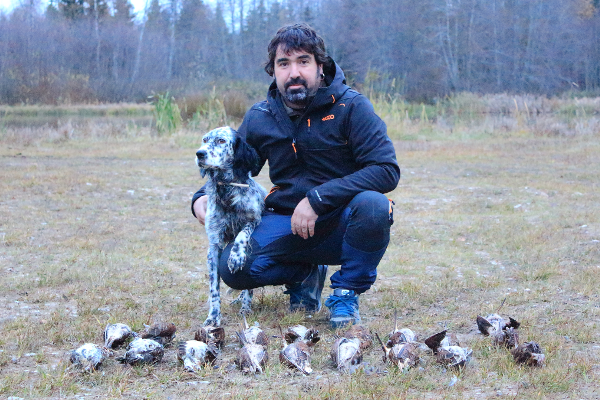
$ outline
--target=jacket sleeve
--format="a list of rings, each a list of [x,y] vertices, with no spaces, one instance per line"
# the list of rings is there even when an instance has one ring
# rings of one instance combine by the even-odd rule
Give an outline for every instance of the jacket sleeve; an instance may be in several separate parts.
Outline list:
[[[358,95],[351,103],[345,126],[348,142],[351,147],[353,156],[359,168],[356,172],[343,177],[331,180],[308,191],[306,195],[314,211],[320,216],[348,203],[355,196],[364,191],[376,191],[382,193],[390,192],[396,188],[400,178],[400,169],[397,162],[393,144],[387,135],[387,128],[385,124],[375,113],[372,105],[364,95]]]
[[[191,203],[191,210],[194,217],[196,217],[194,210],[194,205],[195,201],[199,199],[202,196],[206,194],[205,191],[205,185],[204,185],[193,195]]]

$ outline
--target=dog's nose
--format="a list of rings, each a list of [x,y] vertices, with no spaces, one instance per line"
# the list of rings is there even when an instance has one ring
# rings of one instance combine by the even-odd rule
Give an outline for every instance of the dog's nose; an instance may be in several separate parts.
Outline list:
[[[206,156],[206,154],[207,154],[205,150],[199,150],[196,152],[196,156],[199,161],[203,160]]]

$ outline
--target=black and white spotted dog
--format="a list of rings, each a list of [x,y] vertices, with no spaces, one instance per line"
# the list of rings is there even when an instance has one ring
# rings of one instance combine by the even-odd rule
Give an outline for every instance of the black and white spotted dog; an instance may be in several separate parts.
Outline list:
[[[209,178],[205,189],[208,196],[208,203],[205,221],[205,226],[209,242],[208,257],[207,261],[210,287],[209,313],[204,325],[220,326],[221,321],[220,302],[220,278],[218,272],[218,263],[223,250],[229,242],[235,240],[228,259],[228,266],[232,274],[243,268],[247,257],[247,248],[251,234],[260,222],[266,194],[266,190],[251,178],[251,172],[259,167],[259,159],[257,153],[229,127],[223,127],[212,130],[203,136],[203,144],[196,153],[196,162],[203,178],[206,174]],[[252,290],[245,290],[239,295],[242,305],[240,313],[249,313],[252,297]]]

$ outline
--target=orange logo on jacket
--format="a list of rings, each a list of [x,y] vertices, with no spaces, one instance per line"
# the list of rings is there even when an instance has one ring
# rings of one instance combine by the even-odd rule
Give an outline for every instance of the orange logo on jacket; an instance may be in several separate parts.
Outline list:
[[[322,117],[322,121],[324,121],[331,120],[335,118],[333,114],[327,116],[323,118]]]

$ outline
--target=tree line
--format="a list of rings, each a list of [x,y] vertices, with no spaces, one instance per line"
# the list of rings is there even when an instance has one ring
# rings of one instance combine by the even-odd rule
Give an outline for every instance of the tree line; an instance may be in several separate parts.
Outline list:
[[[201,0],[147,0],[144,12],[136,18],[129,0],[54,0],[41,12],[37,0],[23,0],[20,6],[0,16],[0,102],[4,104],[142,101],[152,92],[167,91],[182,95],[200,91],[225,82],[270,82],[263,69],[268,42],[280,26],[293,22],[309,22],[324,38],[330,54],[344,69],[350,84],[415,100],[426,101],[458,91],[556,94],[571,90],[599,93],[600,84],[600,0],[386,0],[225,0],[209,5]]]

